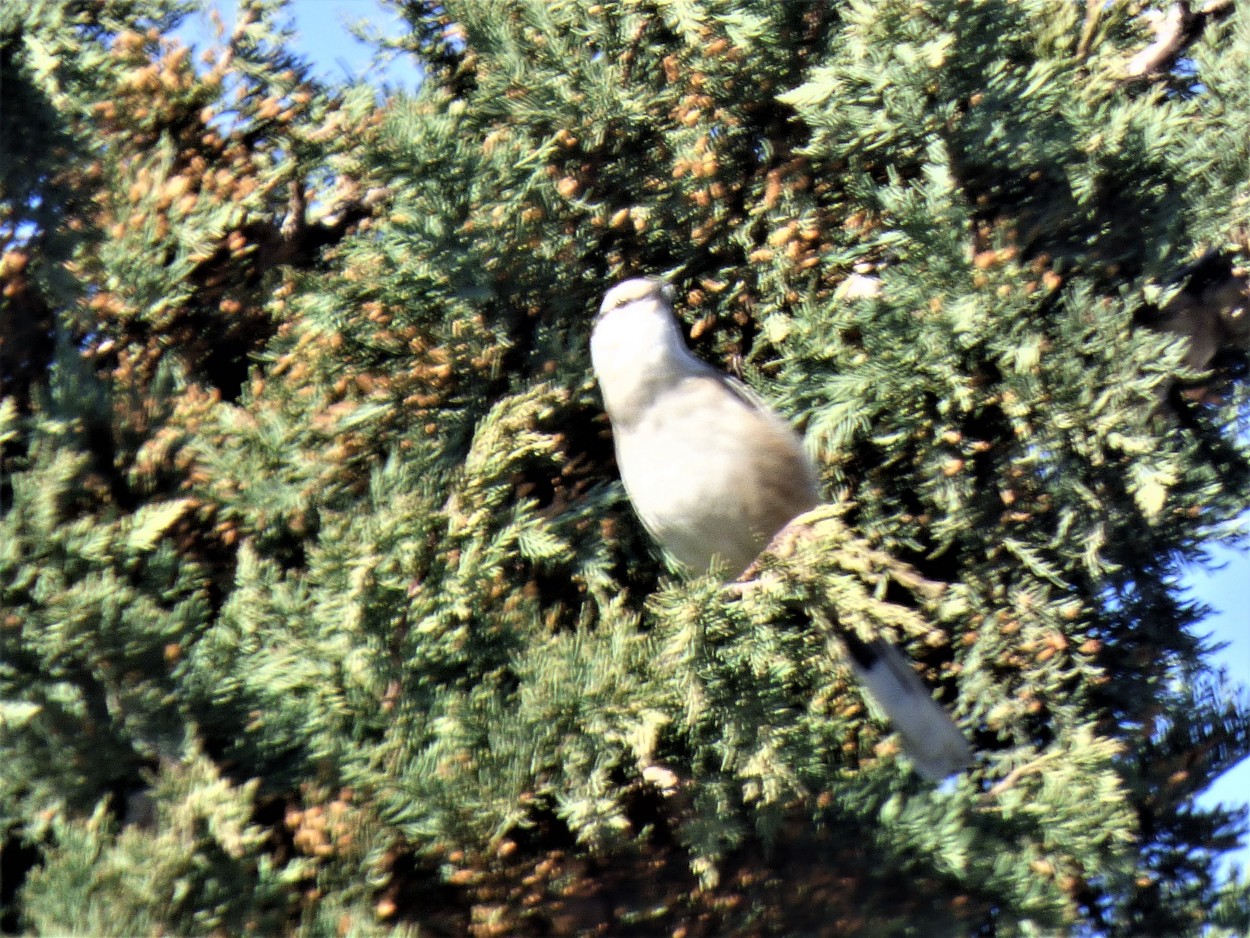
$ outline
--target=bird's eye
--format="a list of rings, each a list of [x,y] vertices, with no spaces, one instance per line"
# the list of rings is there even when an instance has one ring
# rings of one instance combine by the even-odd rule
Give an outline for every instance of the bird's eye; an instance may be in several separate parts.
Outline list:
[[[616,297],[608,308],[608,311],[614,311],[632,302],[633,298],[627,295],[621,295]]]

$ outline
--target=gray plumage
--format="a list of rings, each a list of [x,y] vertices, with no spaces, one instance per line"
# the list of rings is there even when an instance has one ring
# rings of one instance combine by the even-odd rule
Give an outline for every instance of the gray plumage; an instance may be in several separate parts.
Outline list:
[[[746,386],[695,357],[686,346],[672,310],[671,287],[653,278],[637,278],[620,283],[607,292],[591,337],[592,363],[612,426],[618,464],[627,494],[644,527],[667,552],[697,573],[716,568],[732,576],[746,569],[781,527],[820,502],[817,475],[797,433]],[[935,780],[965,768],[971,754],[965,739],[899,650],[881,640],[848,648],[855,673],[894,724],[919,771]]]

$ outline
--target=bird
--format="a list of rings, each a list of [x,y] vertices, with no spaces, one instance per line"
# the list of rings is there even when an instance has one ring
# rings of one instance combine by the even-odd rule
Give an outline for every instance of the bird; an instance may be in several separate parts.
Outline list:
[[[617,464],[627,497],[646,531],[673,558],[694,573],[742,573],[788,522],[822,503],[818,473],[797,432],[747,385],[696,357],[687,346],[673,308],[673,287],[658,277],[634,277],[607,290],[590,334],[591,361],[612,431]],[[854,635],[841,635],[853,671],[898,732],[914,767],[923,776],[936,782],[965,769],[972,758],[968,742],[948,713],[933,697],[902,651],[880,637],[866,643]]]

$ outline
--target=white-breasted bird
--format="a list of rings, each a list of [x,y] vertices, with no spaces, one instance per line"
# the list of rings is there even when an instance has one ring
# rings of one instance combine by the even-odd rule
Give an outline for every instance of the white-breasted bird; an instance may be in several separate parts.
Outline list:
[[[672,288],[656,278],[634,278],[614,286],[605,296],[590,339],[592,362],[612,428],[618,465],[627,495],[647,531],[676,559],[698,574],[716,568],[734,575],[745,569],[789,521],[821,503],[816,471],[796,432],[742,383],[697,358],[688,350],[672,309]],[[963,769],[970,760],[970,746],[945,709],[935,701],[903,653],[881,638],[868,643],[843,635],[856,675],[892,722],[918,772],[936,781]]]

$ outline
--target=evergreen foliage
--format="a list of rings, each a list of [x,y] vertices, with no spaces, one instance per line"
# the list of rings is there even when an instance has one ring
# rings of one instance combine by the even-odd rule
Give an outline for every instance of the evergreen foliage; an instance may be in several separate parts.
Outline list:
[[[1035,0],[604,0],[394,0],[411,31],[390,44],[422,63],[421,87],[406,95],[322,84],[288,48],[281,3],[251,0],[218,46],[199,57],[170,37],[192,0],[68,0],[0,6],[0,929],[47,934],[479,934],[1235,935],[1250,932],[1250,884],[1218,863],[1246,834],[1245,811],[1197,808],[1193,797],[1250,752],[1250,700],[1212,662],[1202,609],[1185,598],[1178,577],[1217,540],[1233,540],[1250,491],[1250,455],[1237,431],[1245,390],[1199,403],[1177,398],[1185,341],[1134,326],[1135,313],[1167,296],[1174,273],[1207,250],[1249,256],[1250,8],[1209,3],[1178,60],[1137,74],[1126,65],[1156,39],[1141,4]],[[624,501],[585,347],[594,309],[608,284],[639,272],[670,277],[699,355],[734,369],[804,426],[831,501],[764,555],[747,587],[671,577]],[[855,686],[835,635],[898,641],[975,742],[977,764],[950,785],[924,785]]]

